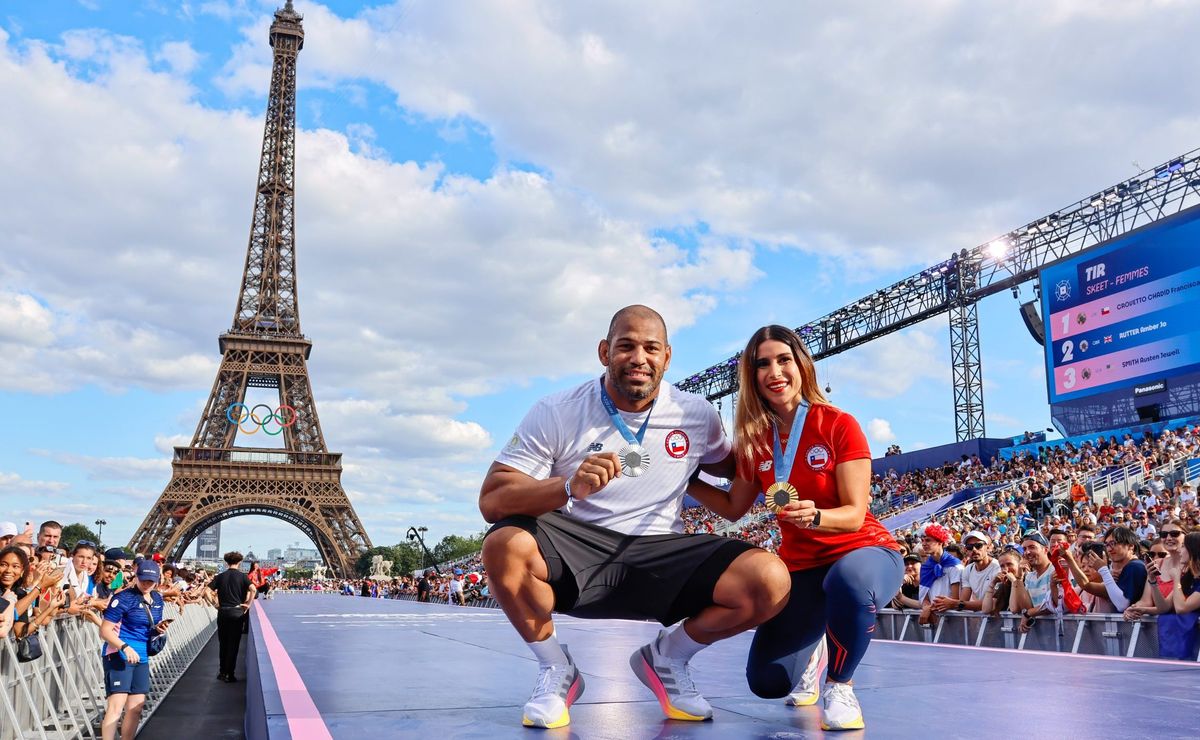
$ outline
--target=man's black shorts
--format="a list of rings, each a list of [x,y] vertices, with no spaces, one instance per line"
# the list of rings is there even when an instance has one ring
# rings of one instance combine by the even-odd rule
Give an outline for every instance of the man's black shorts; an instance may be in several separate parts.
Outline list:
[[[487,534],[511,525],[531,532],[549,569],[549,582],[555,594],[555,611],[585,618],[653,619],[666,626],[695,615],[712,603],[715,585],[728,566],[742,553],[756,548],[745,541],[704,534],[627,535],[553,512],[535,518],[521,515],[508,517],[494,524]]]

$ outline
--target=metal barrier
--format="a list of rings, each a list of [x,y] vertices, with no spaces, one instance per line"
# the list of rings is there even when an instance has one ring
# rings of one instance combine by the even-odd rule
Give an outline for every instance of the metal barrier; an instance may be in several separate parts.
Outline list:
[[[26,663],[17,662],[14,639],[0,639],[0,740],[99,738],[99,724],[103,717],[106,702],[101,661],[101,641],[96,626],[75,617],[63,617],[37,631],[44,654],[39,659]],[[184,610],[168,603],[163,618],[174,618],[165,650],[150,660],[151,686],[142,715],[143,724],[149,718],[215,631],[216,609],[205,605],[188,605]]]
[[[997,616],[970,611],[945,611],[935,626],[918,625],[919,611],[884,608],[877,612],[875,639],[1025,650],[1032,650],[1118,657],[1158,658],[1157,620],[1150,616],[1130,623],[1122,614],[1088,614],[1037,618],[1028,633],[1019,633],[1020,616],[1005,612]],[[498,608],[495,598],[468,603],[468,607]],[[278,593],[305,594],[337,594],[331,591],[287,590]],[[417,602],[415,594],[402,594],[391,598]],[[445,604],[443,598],[428,603]]]
[[[946,611],[934,627],[918,624],[919,613],[914,610],[897,610],[888,608],[880,610],[877,616],[877,639],[1024,650],[1031,650],[1134,658],[1158,658],[1157,620],[1153,617],[1145,617],[1137,621],[1126,621],[1122,614],[1088,614],[1037,618],[1029,632],[1019,633],[1020,616],[1005,612],[997,616],[967,611]]]

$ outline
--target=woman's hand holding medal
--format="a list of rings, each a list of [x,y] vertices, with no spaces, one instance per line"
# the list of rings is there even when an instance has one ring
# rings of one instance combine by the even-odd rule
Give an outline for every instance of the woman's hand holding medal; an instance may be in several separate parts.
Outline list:
[[[816,516],[817,508],[813,500],[801,500],[791,502],[776,512],[776,519],[782,523],[786,523],[801,529],[809,529]]]

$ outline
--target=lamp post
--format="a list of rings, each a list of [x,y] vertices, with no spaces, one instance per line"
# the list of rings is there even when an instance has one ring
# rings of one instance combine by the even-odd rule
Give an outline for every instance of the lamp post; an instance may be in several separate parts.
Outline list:
[[[422,526],[420,527],[410,527],[407,532],[407,537],[408,541],[418,543],[423,553],[422,569],[426,567],[426,563],[432,561],[433,557],[426,546],[423,538],[423,534],[428,531],[427,527]],[[440,576],[440,569],[438,569],[437,564],[433,563],[432,567]]]
[[[94,522],[97,527],[97,533],[98,547],[102,542],[102,527],[108,522],[103,519],[98,519]]]

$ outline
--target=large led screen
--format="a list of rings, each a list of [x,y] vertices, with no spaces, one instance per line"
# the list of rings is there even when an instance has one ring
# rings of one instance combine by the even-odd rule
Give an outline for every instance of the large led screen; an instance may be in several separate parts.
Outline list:
[[[1048,267],[1041,271],[1042,310],[1047,340],[1045,344],[1049,401],[1053,404],[1120,388],[1152,383],[1200,369],[1200,207],[1193,207],[1175,216],[1086,251],[1076,257]]]

